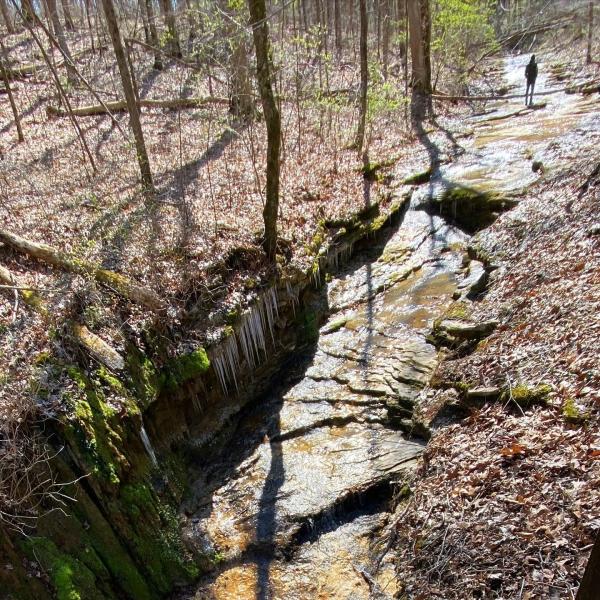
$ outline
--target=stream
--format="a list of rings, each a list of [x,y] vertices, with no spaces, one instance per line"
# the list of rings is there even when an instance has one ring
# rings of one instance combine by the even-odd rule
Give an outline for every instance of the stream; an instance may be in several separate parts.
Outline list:
[[[179,594],[177,598],[285,600],[393,598],[397,590],[391,557],[385,554],[383,530],[389,525],[394,498],[400,493],[407,473],[414,468],[426,442],[411,430],[413,409],[438,363],[437,350],[425,340],[435,319],[443,313],[466,274],[462,264],[463,250],[470,236],[423,208],[423,197],[438,194],[439,187],[454,184],[502,192],[521,190],[538,178],[525,151],[551,169],[577,149],[577,141],[584,135],[598,136],[598,98],[559,94],[542,97],[548,106],[506,119],[486,120],[519,109],[520,100],[489,105],[495,112],[470,119],[473,135],[450,144],[451,161],[438,160],[441,145],[432,134],[425,145],[435,168],[431,183],[418,187],[400,223],[390,228],[366,249],[357,253],[324,284],[321,301],[328,317],[312,347],[293,357],[270,392],[239,411],[227,446],[214,449],[199,467],[192,497],[183,509],[186,514],[185,536],[189,543],[216,555],[216,568],[193,589]],[[504,59],[507,84],[521,86],[527,55]],[[552,87],[541,63],[537,90]]]

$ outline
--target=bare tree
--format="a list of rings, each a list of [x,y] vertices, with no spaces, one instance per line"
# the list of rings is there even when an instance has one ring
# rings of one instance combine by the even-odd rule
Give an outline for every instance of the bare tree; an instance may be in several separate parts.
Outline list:
[[[65,24],[65,28],[69,31],[75,31],[75,24],[70,9],[69,0],[61,0],[62,7],[63,11],[63,15]]]
[[[2,39],[0,37],[0,48],[2,52],[2,56],[0,58],[0,69],[3,81],[6,89],[13,114],[18,135],[18,141],[23,143],[24,138],[21,126],[19,113],[14,99],[10,85],[10,81],[4,65],[7,53]]]
[[[21,7],[21,11],[23,15],[24,20],[29,23],[34,23],[35,19],[36,12],[34,7],[33,0],[22,0]]]
[[[593,0],[589,0],[588,13],[588,34],[587,45],[586,60],[587,64],[591,64],[592,60],[592,51],[593,29]]]
[[[274,95],[272,81],[272,70],[267,18],[266,13],[265,0],[248,0],[253,35],[256,54],[257,72],[257,78],[267,130],[267,137],[266,198],[263,213],[264,224],[265,228],[264,243],[265,250],[270,260],[275,261],[277,241],[277,217],[279,201],[280,159],[281,133],[281,117]]]
[[[157,70],[162,70],[163,66],[159,46],[159,41],[156,26],[154,9],[152,0],[140,0],[145,3],[148,18],[148,22],[151,44],[155,48],[153,69]]]
[[[368,79],[368,57],[367,53],[368,33],[368,16],[366,4],[366,0],[359,0],[360,26],[360,94],[359,120],[355,144],[357,150],[360,154],[362,150],[364,142],[367,107]]]
[[[134,135],[136,150],[144,193],[148,202],[154,202],[155,192],[148,155],[146,149],[140,118],[139,108],[137,104],[133,85],[118,24],[113,2],[112,0],[102,0],[103,7],[108,29],[115,53],[130,117],[130,125]]]
[[[2,16],[6,26],[8,34],[12,34],[15,33],[15,29],[13,23],[12,17],[6,2],[6,0],[0,0],[0,11],[2,12]]]
[[[166,45],[170,55],[177,57],[181,57],[182,55],[178,32],[176,25],[175,17],[172,6],[171,0],[159,0],[159,3],[167,29],[168,39]]]
[[[425,117],[426,110],[431,108],[431,63],[430,56],[431,34],[431,22],[429,4],[429,0],[408,0],[407,8],[412,69],[411,81],[412,91],[411,110],[413,123],[422,121]]]
[[[67,73],[69,82],[73,84],[77,81],[77,77],[73,69],[73,62],[71,53],[67,44],[65,34],[59,16],[56,0],[46,0],[50,18],[55,36],[58,42],[60,48],[65,57]]]

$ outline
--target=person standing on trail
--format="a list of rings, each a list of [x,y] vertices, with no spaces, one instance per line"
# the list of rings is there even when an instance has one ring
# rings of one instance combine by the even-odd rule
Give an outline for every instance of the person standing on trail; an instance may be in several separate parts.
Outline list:
[[[535,83],[537,76],[538,72],[538,68],[537,64],[535,60],[535,55],[532,55],[530,61],[526,67],[525,71],[525,75],[527,84],[525,102],[526,106],[533,106],[533,98]],[[529,103],[528,100],[528,95],[529,97]]]

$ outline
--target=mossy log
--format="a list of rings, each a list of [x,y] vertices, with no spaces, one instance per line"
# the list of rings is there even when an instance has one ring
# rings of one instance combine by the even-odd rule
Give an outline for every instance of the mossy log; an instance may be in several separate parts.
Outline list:
[[[163,306],[163,302],[155,292],[120,274],[97,266],[82,260],[70,254],[58,250],[46,244],[31,241],[4,229],[0,229],[0,240],[20,252],[28,255],[38,260],[69,271],[90,276],[127,299],[153,310],[160,310]]]
[[[192,109],[200,107],[209,104],[219,104],[228,105],[228,100],[224,98],[210,96],[203,98],[180,98],[165,100],[141,99],[138,104],[142,108],[175,110]],[[105,106],[99,105],[92,105],[75,108],[72,111],[75,116],[90,116],[105,115],[109,113],[127,112],[127,105],[125,100],[118,100],[120,101],[106,102]],[[47,115],[55,117],[63,117],[68,116],[68,112],[61,108],[51,106],[47,106]]]
[[[76,323],[71,327],[75,339],[96,359],[110,369],[114,371],[119,371],[123,369],[125,365],[123,357],[111,346],[96,334],[92,332],[84,325]]]
[[[40,297],[35,291],[31,289],[14,274],[8,269],[2,265],[0,265],[0,282],[8,286],[13,286],[21,298],[26,304],[39,313],[46,314],[47,310],[42,299]]]

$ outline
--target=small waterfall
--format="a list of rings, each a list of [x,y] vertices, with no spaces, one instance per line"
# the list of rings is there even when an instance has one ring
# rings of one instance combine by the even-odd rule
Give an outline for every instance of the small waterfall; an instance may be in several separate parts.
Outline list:
[[[142,425],[140,431],[140,437],[145,448],[149,456],[154,467],[158,467],[158,461],[154,450],[147,433],[143,424]]]

